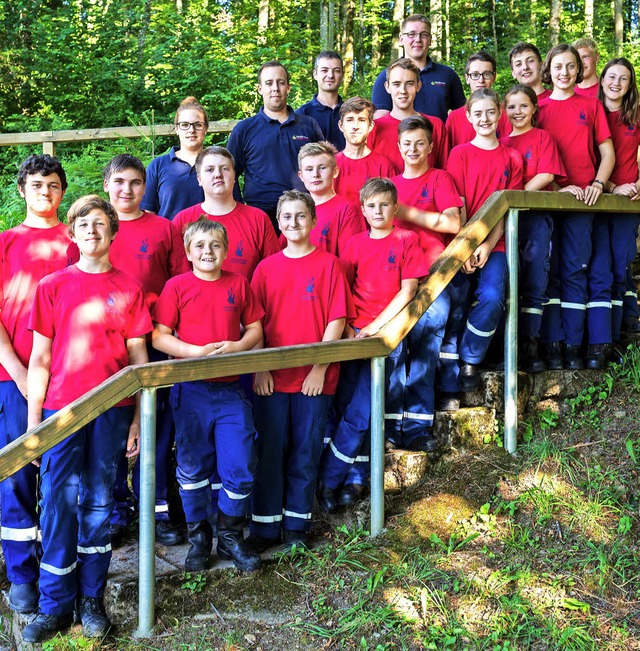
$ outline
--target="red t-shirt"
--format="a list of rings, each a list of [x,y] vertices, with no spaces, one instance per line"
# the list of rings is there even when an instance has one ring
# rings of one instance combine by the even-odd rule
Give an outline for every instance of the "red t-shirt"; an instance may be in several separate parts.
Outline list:
[[[338,258],[316,247],[313,252],[301,258],[289,258],[280,252],[262,261],[255,270],[251,285],[261,306],[265,312],[263,322],[266,346],[273,347],[321,342],[327,326],[331,321],[342,318],[350,319],[355,315],[346,279]],[[305,366],[290,369],[272,370],[275,391],[287,393],[301,392],[303,382],[312,367]],[[335,393],[339,372],[339,365],[335,363],[330,365],[326,372],[323,393],[331,395]]]
[[[0,234],[0,321],[4,327],[15,352],[21,363],[27,368],[32,348],[33,337],[27,326],[38,282],[44,277],[78,261],[79,253],[76,245],[71,241],[67,225],[60,223],[52,228],[34,228],[22,224]],[[6,370],[0,364],[0,382],[12,379]]]
[[[547,98],[551,95],[552,91],[553,90],[547,89],[545,89],[539,94],[537,96],[538,103],[542,100]]]
[[[400,170],[396,168],[390,160],[381,154],[373,151],[364,158],[354,159],[346,157],[343,152],[338,153],[336,157],[337,165],[340,171],[335,181],[335,191],[340,195],[360,206],[360,190],[367,180],[374,177],[390,178],[398,174]]]
[[[365,221],[359,207],[350,201],[336,194],[333,198],[326,202],[315,206],[317,221],[310,234],[310,240],[313,245],[339,257],[341,252],[350,238],[366,229]],[[282,233],[279,238],[279,244],[282,249],[286,248],[288,241]]]
[[[561,159],[554,138],[546,131],[534,127],[524,134],[518,135],[510,135],[499,140],[501,144],[515,149],[521,154],[523,162],[523,179],[524,185],[539,173],[553,173],[557,182],[565,179],[565,169]],[[550,185],[544,190],[551,190]]]
[[[38,285],[28,328],[52,340],[50,379],[43,407],[49,409],[60,409],[98,385],[129,364],[129,358],[126,343],[130,338],[145,337],[152,329],[150,315],[145,303],[143,287],[139,281],[115,268],[100,274],[85,273],[74,265],[45,277]],[[122,401],[119,405],[134,404],[133,397]]]
[[[452,111],[449,115],[446,122],[446,133],[447,151],[449,152],[456,146],[470,142],[475,138],[476,133],[472,125],[467,118],[466,113],[466,107],[464,106]],[[499,139],[511,133],[512,127],[504,110],[500,116],[495,136]]]
[[[574,92],[582,96],[596,98],[598,97],[599,83],[596,83],[586,88],[580,88],[577,84],[574,88]]]
[[[398,146],[398,128],[401,122],[389,113],[374,121],[374,128],[369,137],[368,142],[370,148],[387,157],[399,171],[404,170],[404,162]],[[433,147],[428,159],[429,167],[444,168],[445,140],[445,125],[438,117],[421,114],[431,122],[433,127],[432,139]]]
[[[222,341],[239,341],[241,337],[241,327],[256,322],[264,316],[264,312],[257,301],[246,278],[239,274],[223,271],[219,279],[214,281],[208,281],[198,278],[191,272],[174,277],[168,281],[153,311],[153,321],[172,329],[180,340],[195,345],[202,345]],[[239,376],[216,378],[216,381],[236,381]]]
[[[228,255],[222,266],[223,270],[241,274],[250,281],[257,264],[263,259],[279,251],[278,241],[273,227],[267,215],[260,209],[237,202],[235,209],[224,215],[211,215],[202,210],[202,204],[197,204],[179,212],[174,218],[173,222],[181,235],[188,224],[196,221],[203,213],[209,220],[219,222],[226,228],[228,237]]]
[[[640,143],[640,131],[637,125],[627,125],[619,121],[620,110],[611,112],[605,110],[607,120],[610,130],[615,152],[616,159],[613,171],[609,180],[616,185],[627,183],[635,183],[639,177],[639,172],[637,156]]]
[[[447,166],[447,170],[453,178],[456,187],[459,193],[465,200],[468,221],[472,218],[492,192],[508,189],[523,189],[523,168],[522,157],[515,149],[499,144],[497,148],[490,150],[482,149],[470,143],[456,146],[451,152]],[[503,237],[493,249],[497,252],[505,250]]]
[[[408,179],[401,174],[392,179],[398,189],[398,199],[399,203],[425,211],[442,212],[449,208],[456,207],[461,208],[463,203],[451,177],[446,171],[430,168],[425,173],[419,177]],[[426,255],[427,268],[431,267],[436,258],[442,253],[452,238],[449,234],[436,232],[405,220],[396,219],[396,224],[402,228],[414,231],[418,234],[421,247]]]
[[[145,213],[137,219],[129,221],[120,220],[118,233],[109,250],[109,258],[113,266],[141,281],[144,288],[148,308],[152,309],[166,282],[170,277],[190,271],[181,236],[176,227],[169,221],[152,213]]]
[[[567,179],[558,184],[564,186],[573,184],[584,188],[592,182],[596,175],[597,147],[611,136],[603,105],[599,100],[575,94],[564,100],[555,100],[548,98],[540,102],[538,126],[547,131],[553,136],[565,167]]]
[[[419,279],[427,275],[428,269],[416,234],[400,228],[394,228],[390,234],[380,239],[372,239],[369,232],[363,232],[351,238],[344,250],[341,259],[352,293],[356,316],[351,324],[360,329],[369,324],[384,310],[401,288],[401,281],[409,279]]]

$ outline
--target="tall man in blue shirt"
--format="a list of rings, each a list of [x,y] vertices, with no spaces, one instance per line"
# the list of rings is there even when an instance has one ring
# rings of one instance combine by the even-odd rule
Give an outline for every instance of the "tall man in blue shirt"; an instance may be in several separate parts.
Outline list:
[[[240,121],[230,134],[227,147],[234,157],[237,178],[244,173],[243,199],[247,204],[261,209],[269,215],[275,227],[276,208],[279,197],[285,190],[296,189],[304,190],[304,186],[298,176],[298,152],[306,143],[321,141],[324,137],[318,124],[313,118],[295,113],[286,103],[290,92],[289,73],[279,61],[270,61],[261,65],[258,74],[258,92],[263,100],[263,106],[256,115]],[[238,185],[235,192],[240,199]]]
[[[416,97],[414,108],[418,112],[439,117],[444,122],[447,118],[448,112],[464,105],[466,101],[460,79],[454,70],[448,66],[433,61],[428,55],[428,50],[431,43],[431,24],[427,17],[421,14],[415,14],[407,17],[401,25],[400,42],[404,49],[404,55],[412,60],[420,70],[421,88]],[[381,117],[391,111],[392,107],[391,97],[385,88],[386,70],[382,70],[374,83],[371,100],[376,107],[374,118]]]
[[[340,118],[339,111],[343,101],[339,94],[339,89],[343,81],[344,69],[342,57],[336,51],[322,51],[316,58],[314,63],[313,76],[317,83],[318,91],[311,101],[306,103],[296,110],[296,113],[312,117],[317,121],[324,135],[324,139],[330,142],[341,152],[345,146],[344,136],[338,125]]]

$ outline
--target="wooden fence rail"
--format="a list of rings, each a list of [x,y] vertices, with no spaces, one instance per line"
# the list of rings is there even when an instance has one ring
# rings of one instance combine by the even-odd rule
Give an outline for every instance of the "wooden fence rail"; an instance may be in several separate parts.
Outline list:
[[[103,140],[111,140],[123,138],[151,138],[155,136],[168,136],[175,135],[175,128],[173,124],[159,124],[160,125],[118,127],[91,129],[48,131],[21,133],[8,133],[0,134],[0,146],[14,146],[28,144],[42,144],[44,154],[56,155],[56,143],[77,142],[89,142]],[[226,120],[209,122],[208,133],[230,133],[238,121]]]

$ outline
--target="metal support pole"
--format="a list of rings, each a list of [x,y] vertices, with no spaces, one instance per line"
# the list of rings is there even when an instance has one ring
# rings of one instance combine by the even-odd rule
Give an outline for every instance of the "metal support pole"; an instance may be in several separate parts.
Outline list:
[[[510,209],[506,222],[506,251],[508,275],[508,286],[509,290],[507,305],[505,341],[504,403],[505,407],[504,446],[509,453],[515,454],[517,445],[517,352],[518,330],[518,223],[519,211],[515,209]]]
[[[150,637],[155,623],[155,511],[156,461],[156,388],[143,388],[141,392],[141,430],[139,522],[139,622],[136,637]]]
[[[385,461],[384,450],[384,401],[385,357],[376,357],[371,359],[371,448],[370,452],[371,472],[371,535],[376,536],[382,532],[384,525],[384,465]]]

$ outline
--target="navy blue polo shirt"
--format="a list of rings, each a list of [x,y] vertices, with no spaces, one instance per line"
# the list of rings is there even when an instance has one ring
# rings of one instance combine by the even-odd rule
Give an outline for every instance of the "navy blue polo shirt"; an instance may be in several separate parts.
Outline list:
[[[324,136],[318,124],[313,118],[295,113],[291,107],[287,106],[288,116],[285,122],[281,123],[276,119],[269,118],[264,112],[263,108],[255,115],[239,122],[232,131],[229,137],[227,147],[234,157],[237,178],[244,173],[244,185],[243,196],[246,203],[272,214],[280,196],[285,190],[296,189],[304,190],[304,186],[298,175],[298,151],[307,143],[323,140]]]
[[[343,102],[342,98],[338,96],[338,103],[336,107],[332,108],[319,102],[316,93],[311,101],[299,107],[296,111],[297,114],[310,116],[317,121],[324,136],[324,139],[330,142],[341,152],[345,147],[345,141],[344,136],[338,125],[340,118],[340,108]]]
[[[202,203],[204,199],[204,193],[198,182],[195,167],[177,157],[176,148],[172,147],[168,153],[152,160],[147,168],[146,189],[140,205],[140,209],[155,213],[170,220],[180,211],[197,203]]]
[[[419,112],[438,117],[444,122],[447,118],[448,112],[464,105],[466,100],[460,79],[457,74],[451,67],[435,62],[428,58],[426,66],[421,70],[420,75],[422,86],[416,97],[414,109]],[[379,109],[391,111],[392,107],[392,100],[384,85],[386,81],[386,70],[383,70],[378,76],[372,88],[372,103]]]

